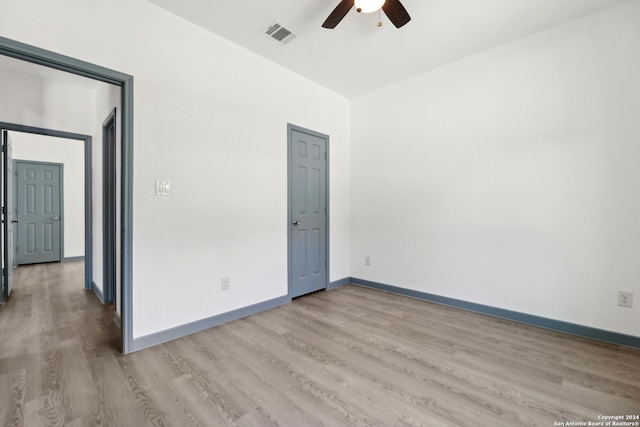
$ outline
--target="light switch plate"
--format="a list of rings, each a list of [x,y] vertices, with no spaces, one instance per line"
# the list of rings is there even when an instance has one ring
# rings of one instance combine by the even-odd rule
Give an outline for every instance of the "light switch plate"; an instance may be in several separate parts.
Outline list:
[[[155,194],[158,196],[171,196],[172,194],[172,182],[169,180],[155,180]]]

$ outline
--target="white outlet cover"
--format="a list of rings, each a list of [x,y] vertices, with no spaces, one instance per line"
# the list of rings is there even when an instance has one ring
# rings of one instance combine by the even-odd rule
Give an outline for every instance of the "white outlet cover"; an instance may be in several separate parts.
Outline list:
[[[619,291],[618,294],[618,304],[619,306],[632,308],[633,304],[633,293],[631,292]]]
[[[155,180],[155,192],[156,196],[171,196],[172,194],[172,181],[170,180]]]

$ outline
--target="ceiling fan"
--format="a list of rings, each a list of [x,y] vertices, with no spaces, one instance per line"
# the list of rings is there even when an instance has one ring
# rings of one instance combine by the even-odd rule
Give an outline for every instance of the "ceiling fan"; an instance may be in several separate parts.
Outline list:
[[[392,23],[398,28],[402,27],[409,22],[411,18],[406,10],[399,0],[342,0],[332,12],[322,25],[322,27],[329,29],[335,28],[352,8],[355,4],[357,12],[370,13],[375,12],[382,9]],[[380,21],[377,26],[381,26]]]

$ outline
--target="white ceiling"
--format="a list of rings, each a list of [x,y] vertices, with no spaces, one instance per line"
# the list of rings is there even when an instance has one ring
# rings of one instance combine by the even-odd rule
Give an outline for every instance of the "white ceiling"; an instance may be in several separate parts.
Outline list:
[[[147,0],[332,90],[347,97],[351,98],[457,60],[620,3],[624,0],[401,0],[413,20],[398,30],[383,16],[381,29],[376,26],[378,14],[358,14],[354,8],[334,30],[320,28],[323,22],[340,0],[253,0],[231,1],[203,0]],[[275,20],[294,30],[299,36],[284,47],[261,34],[263,30]]]

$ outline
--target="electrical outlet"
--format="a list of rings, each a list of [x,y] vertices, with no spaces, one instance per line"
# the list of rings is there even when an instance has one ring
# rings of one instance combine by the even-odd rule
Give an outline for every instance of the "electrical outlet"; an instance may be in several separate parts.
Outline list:
[[[618,306],[627,307],[631,308],[633,303],[633,292],[618,291]]]
[[[221,288],[223,291],[231,289],[230,288],[230,277],[223,277],[221,281]]]
[[[370,266],[371,264],[371,260],[370,256],[365,256],[365,264],[366,266]]]

